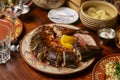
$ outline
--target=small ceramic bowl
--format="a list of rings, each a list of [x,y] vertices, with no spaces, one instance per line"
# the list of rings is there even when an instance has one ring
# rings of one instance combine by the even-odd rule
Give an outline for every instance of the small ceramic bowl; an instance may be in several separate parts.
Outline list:
[[[103,29],[99,29],[97,32],[101,40],[101,44],[108,45],[110,45],[114,43],[114,39],[116,36],[116,31],[114,29],[110,28],[101,28]]]
[[[100,37],[104,39],[114,39],[116,35],[116,34],[115,30],[111,28],[101,28],[103,29],[99,29],[97,32],[99,36]]]

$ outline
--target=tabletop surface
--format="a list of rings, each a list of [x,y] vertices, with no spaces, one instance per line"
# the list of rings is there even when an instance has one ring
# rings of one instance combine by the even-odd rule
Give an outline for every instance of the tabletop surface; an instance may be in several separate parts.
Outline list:
[[[92,71],[94,66],[99,59],[103,57],[111,54],[120,53],[120,51],[116,46],[114,43],[112,43],[108,45],[101,44],[101,46],[103,49],[103,51],[102,51],[100,56],[96,58],[95,62],[86,69],[82,71],[72,74],[68,75],[54,75],[43,73],[34,69],[27,64],[21,56],[20,52],[18,53],[13,53],[12,51],[11,55],[11,59],[5,64],[1,64],[0,67],[0,80],[92,80]],[[32,30],[41,25],[45,24],[52,23],[48,18],[47,15],[49,10],[45,10],[38,7],[33,4],[30,7],[31,9],[29,13],[25,14],[20,16],[19,19],[22,21],[23,25],[23,31],[19,38],[20,40],[28,33]],[[81,23],[79,19],[78,21],[72,24],[73,25],[77,26],[78,27],[85,28],[82,23]],[[95,33],[97,32],[89,30],[92,32],[95,34],[97,34]],[[103,40],[99,41],[102,42],[102,41]]]

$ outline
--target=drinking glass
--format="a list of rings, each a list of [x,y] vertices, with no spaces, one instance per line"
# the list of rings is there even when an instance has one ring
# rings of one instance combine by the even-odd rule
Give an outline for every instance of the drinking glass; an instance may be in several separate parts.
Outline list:
[[[3,0],[1,1],[2,7],[2,11],[5,16],[12,18],[16,18],[21,15],[23,6],[22,0]]]
[[[13,28],[14,30],[16,18],[21,15],[23,6],[22,1],[23,0],[1,0],[2,8],[2,12],[4,16],[5,14],[5,16],[10,18],[12,21],[13,24]]]
[[[1,7],[2,7],[2,13],[3,15],[11,19],[12,23],[13,23],[13,27],[12,27],[12,33],[15,33],[15,35],[13,37],[14,37],[14,41],[12,41],[11,46],[12,48],[10,48],[11,49],[11,51],[14,51],[14,53],[17,45],[19,45],[18,40],[17,40],[16,34],[14,29],[17,29],[15,28],[16,26],[15,26],[15,23],[18,16],[20,16],[22,14],[22,11],[23,11],[23,0],[2,0],[0,2],[1,3]],[[14,48],[14,49],[13,49]]]
[[[0,65],[2,63],[6,63],[11,57],[10,56],[10,52],[11,38],[11,31],[9,27],[4,25],[0,24]]]

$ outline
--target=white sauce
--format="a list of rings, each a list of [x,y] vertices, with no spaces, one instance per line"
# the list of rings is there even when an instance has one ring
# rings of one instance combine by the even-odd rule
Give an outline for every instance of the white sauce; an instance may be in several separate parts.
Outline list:
[[[106,39],[111,39],[115,37],[115,32],[116,31],[107,29],[105,30],[102,31],[102,29],[99,33],[99,36]]]

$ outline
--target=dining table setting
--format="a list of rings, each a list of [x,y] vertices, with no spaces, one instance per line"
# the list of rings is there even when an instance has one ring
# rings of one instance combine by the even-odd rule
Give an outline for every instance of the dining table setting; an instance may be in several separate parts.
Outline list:
[[[75,0],[19,0],[1,0],[0,3],[0,76],[0,80],[119,80],[120,78],[120,8],[120,1],[118,0]]]

